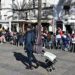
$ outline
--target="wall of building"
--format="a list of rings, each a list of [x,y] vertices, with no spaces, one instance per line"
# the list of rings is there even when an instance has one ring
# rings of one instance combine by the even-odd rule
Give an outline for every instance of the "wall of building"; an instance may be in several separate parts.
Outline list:
[[[59,19],[62,20],[62,14],[63,14],[63,11],[62,10],[63,10],[63,5],[64,5],[64,3],[69,1],[70,2],[71,0],[42,0],[42,7],[45,7],[46,6],[46,7],[50,7],[51,6],[54,5],[53,9],[54,9],[53,14],[51,14],[49,13],[48,15],[50,16],[53,16],[54,19],[54,21],[59,20]],[[13,16],[13,13],[11,9],[12,9],[12,0],[1,0],[1,7],[2,7],[1,14],[2,15],[2,20],[12,20],[12,17],[11,18],[8,17]],[[37,17],[38,17],[38,10],[37,9],[35,9],[35,15],[34,15],[34,11],[33,10],[30,10],[30,12],[29,11],[27,12],[27,16],[29,16],[27,18],[31,20],[31,19],[37,20]],[[23,0],[15,0],[16,4],[18,2],[20,5]],[[34,0],[35,1],[36,8],[38,6],[38,0]],[[28,4],[29,3],[29,1],[31,2],[33,2],[33,0],[26,0]],[[47,13],[46,9],[45,11],[42,11],[42,14],[46,11],[46,13]],[[48,9],[49,11],[48,12],[51,12],[50,9]],[[53,23],[55,25],[56,22]],[[3,24],[3,25],[7,25],[7,24]],[[51,18],[47,16],[48,18]],[[47,15],[47,14],[46,14]],[[55,27],[56,27],[56,26]],[[63,28],[64,28],[64,27]],[[64,30],[64,29],[63,30]]]
[[[4,20],[8,19],[8,17],[12,15],[12,9],[11,11],[12,5],[12,0],[1,0],[1,5],[2,11],[1,9],[2,20]]]

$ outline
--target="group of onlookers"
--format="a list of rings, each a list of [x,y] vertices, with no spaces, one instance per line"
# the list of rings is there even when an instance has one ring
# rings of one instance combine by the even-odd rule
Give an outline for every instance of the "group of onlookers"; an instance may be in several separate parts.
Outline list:
[[[56,33],[47,32],[49,31],[46,29],[42,31],[41,32],[42,46],[44,48],[50,48],[61,49],[67,51],[69,51],[75,48],[73,46],[75,43],[75,34],[71,34],[63,32],[61,29],[62,28],[58,28],[56,32]],[[14,45],[18,45],[16,46],[22,45],[22,47],[25,43],[25,33],[19,32],[9,32],[9,30],[0,29],[0,43],[9,42]],[[37,33],[36,28],[34,32],[35,34],[35,38],[37,39],[36,35]],[[30,39],[30,37],[27,38]]]
[[[57,33],[52,34],[49,32],[43,32],[42,34],[43,38],[42,36],[43,43],[43,47],[50,48],[61,49],[67,51],[73,51],[71,50],[75,49],[75,48],[73,48],[74,43],[75,45],[75,34],[70,34],[63,31],[59,28],[58,28],[56,32]]]
[[[0,28],[0,42],[1,44],[7,42],[11,43],[11,44],[19,46],[17,45],[23,45],[23,33],[19,32],[9,32],[9,29],[5,30],[4,28]]]

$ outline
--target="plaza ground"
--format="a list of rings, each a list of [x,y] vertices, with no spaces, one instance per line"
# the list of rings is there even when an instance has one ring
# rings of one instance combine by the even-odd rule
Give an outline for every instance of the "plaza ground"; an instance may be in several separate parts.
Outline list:
[[[0,75],[75,75],[75,53],[66,52],[61,50],[54,50],[46,49],[44,50],[49,51],[55,54],[56,54],[57,58],[57,61],[55,65],[55,70],[54,70],[51,72],[47,72],[44,66],[45,59],[46,58],[41,55],[39,54],[34,54],[37,59],[41,62],[41,64],[36,70],[35,68],[32,70],[26,69],[27,60],[26,62],[27,57],[25,51],[24,52],[23,47],[20,46],[18,47],[14,45],[8,44],[10,43],[6,43],[4,44],[0,44]]]

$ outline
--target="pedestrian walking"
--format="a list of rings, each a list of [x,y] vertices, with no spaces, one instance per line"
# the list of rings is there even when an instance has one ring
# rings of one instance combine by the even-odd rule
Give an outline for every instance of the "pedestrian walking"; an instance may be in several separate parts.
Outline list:
[[[32,64],[32,60],[33,58],[33,62],[34,60],[36,64],[36,67],[38,67],[38,63],[34,55],[33,54],[33,47],[35,39],[34,35],[35,36],[35,34],[33,32],[33,30],[31,30],[31,26],[30,25],[27,29],[27,32],[25,34],[25,47],[27,54],[28,58],[28,62],[29,66],[28,64],[27,69],[33,69],[32,66],[33,68]]]

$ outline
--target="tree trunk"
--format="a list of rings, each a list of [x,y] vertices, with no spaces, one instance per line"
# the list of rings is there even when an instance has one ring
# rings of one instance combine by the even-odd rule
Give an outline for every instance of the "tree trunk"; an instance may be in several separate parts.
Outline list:
[[[42,51],[42,44],[41,31],[41,0],[38,0],[38,20],[37,31],[38,35],[37,33],[37,41],[36,39],[37,48],[36,52],[39,53],[43,52]]]

